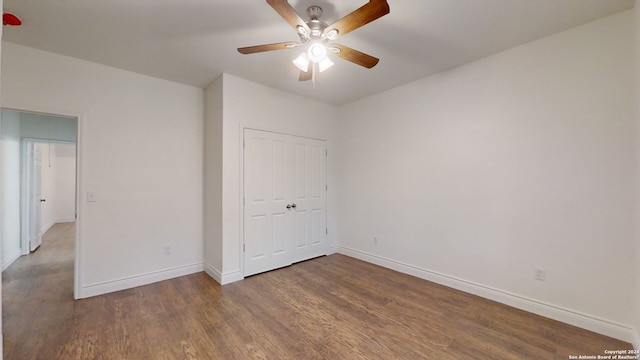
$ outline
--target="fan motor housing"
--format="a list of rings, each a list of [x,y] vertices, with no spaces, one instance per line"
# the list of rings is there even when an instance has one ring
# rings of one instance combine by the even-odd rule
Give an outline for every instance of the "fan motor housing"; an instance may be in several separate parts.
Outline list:
[[[318,19],[322,16],[323,11],[321,7],[313,5],[315,6],[310,6],[307,10],[310,20],[306,22],[306,23],[310,30],[310,38],[317,39],[321,37],[324,30],[328,25]]]

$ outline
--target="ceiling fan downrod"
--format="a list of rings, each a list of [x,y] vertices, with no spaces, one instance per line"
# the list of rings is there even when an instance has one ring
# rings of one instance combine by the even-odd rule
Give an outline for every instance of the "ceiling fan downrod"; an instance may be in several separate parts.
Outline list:
[[[321,7],[319,6],[313,5],[309,7],[308,6],[307,13],[308,15],[311,20],[318,20],[322,15],[323,11]]]

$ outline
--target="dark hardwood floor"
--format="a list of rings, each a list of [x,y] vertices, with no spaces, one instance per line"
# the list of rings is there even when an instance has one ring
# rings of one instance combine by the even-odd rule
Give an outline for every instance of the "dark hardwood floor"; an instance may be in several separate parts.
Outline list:
[[[48,232],[39,251],[18,260],[3,273],[4,359],[382,359],[568,359],[570,355],[599,355],[606,349],[630,349],[631,345],[474,296],[340,255],[331,255],[253,277],[222,287],[203,273],[196,274],[133,289],[77,301],[73,301],[73,224],[58,224]]]

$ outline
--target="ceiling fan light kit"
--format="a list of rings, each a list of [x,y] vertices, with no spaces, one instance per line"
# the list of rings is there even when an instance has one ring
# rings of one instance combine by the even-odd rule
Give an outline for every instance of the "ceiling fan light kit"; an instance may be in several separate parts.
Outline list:
[[[301,71],[299,81],[315,80],[316,71],[321,73],[335,64],[327,57],[330,54],[364,67],[371,68],[379,62],[377,58],[339,44],[329,44],[327,43],[385,15],[390,12],[389,6],[386,0],[370,0],[364,5],[331,25],[325,23],[319,20],[323,12],[320,6],[313,5],[307,8],[307,14],[310,20],[304,21],[286,0],[267,0],[268,4],[286,20],[296,31],[301,42],[287,42],[238,48],[239,53],[250,54],[268,51],[306,47],[306,51],[293,60],[293,64]]]
[[[324,45],[318,42],[313,42],[310,46],[309,44],[308,53],[309,57],[311,61],[318,63],[325,59],[327,55],[326,56],[327,52],[326,49]]]
[[[326,58],[325,59],[318,63],[319,72],[321,73],[325,71],[327,69],[333,66],[334,64],[330,59]]]
[[[309,58],[307,54],[308,53],[302,53],[297,58],[293,60],[294,65],[300,69],[300,70],[305,72],[308,71],[309,62],[310,62]]]

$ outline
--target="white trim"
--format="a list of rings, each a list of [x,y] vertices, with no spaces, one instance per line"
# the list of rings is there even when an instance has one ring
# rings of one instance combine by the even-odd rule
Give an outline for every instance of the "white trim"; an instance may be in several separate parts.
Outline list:
[[[5,270],[22,255],[19,251],[18,251],[2,261],[2,266],[1,271],[3,271]]]
[[[26,255],[30,253],[29,224],[29,209],[30,203],[28,199],[30,198],[29,189],[31,182],[30,176],[31,158],[29,155],[29,147],[31,142],[29,139],[21,138],[21,161],[20,159],[21,171],[20,190],[21,232],[20,241],[21,255]]]
[[[343,246],[338,246],[338,253],[352,257],[387,268],[417,277],[501,303],[542,316],[628,342],[634,341],[634,329],[628,326],[560,306],[533,299],[506,291],[422,268],[376,255]],[[637,332],[635,336],[637,341]]]
[[[204,264],[204,272],[218,283],[221,284],[222,280],[222,276],[221,272],[213,267],[209,264]]]
[[[61,219],[56,219],[45,226],[41,228],[41,232],[40,236],[44,236],[54,225],[61,223],[68,223],[73,222],[76,220],[72,218],[59,218]]]
[[[70,218],[59,218],[54,221],[54,224],[66,223],[70,223],[75,222],[75,218],[68,217]]]
[[[204,271],[202,262],[194,264],[176,267],[138,275],[100,283],[93,284],[82,287],[78,298],[85,298],[109,293],[133,288],[154,283],[200,272]]]
[[[84,204],[82,200],[82,194],[86,192],[84,181],[85,177],[84,170],[86,170],[84,152],[85,145],[84,141],[85,137],[85,124],[87,119],[85,114],[80,114],[76,116],[77,133],[76,136],[76,197],[75,201],[76,205],[75,248],[74,271],[74,299],[81,299],[82,289],[82,285],[84,282],[84,260],[83,253],[84,225]]]
[[[240,279],[236,280],[236,281],[244,279],[245,259],[245,236],[244,232],[245,200],[245,176],[244,172],[245,142],[245,129],[248,127],[242,122],[238,124],[239,126],[239,150],[240,148],[239,157],[239,193],[238,204],[240,204],[239,209],[239,244],[238,242],[240,256],[239,257]],[[222,280],[222,275],[219,282],[222,285],[227,284]],[[224,246],[224,239],[223,241],[223,248]],[[224,178],[222,180],[224,183]]]
[[[632,334],[633,340],[632,338],[631,343],[636,350],[640,350],[640,331],[636,330],[637,329],[632,329]]]
[[[240,270],[230,272],[222,274],[221,285],[224,285],[242,280],[245,278]]]
[[[26,199],[28,199],[27,186],[29,182],[28,175],[29,173],[27,169],[30,166],[27,164],[28,150],[28,146],[26,141],[21,138],[20,151],[20,164],[21,168],[20,187],[20,223],[21,221],[20,230],[20,249],[21,255],[25,255],[29,253],[28,230],[27,220],[28,212],[28,208]]]
[[[219,285],[225,285],[230,284],[233,282],[239,281],[244,279],[244,277],[240,271],[241,270],[238,270],[234,271],[222,274],[222,280]]]
[[[223,274],[220,273],[220,271],[205,263],[204,268],[204,272],[213,279],[220,285],[224,285],[243,280],[244,276],[240,270],[238,270]],[[287,265],[289,266],[296,265],[295,264]],[[322,256],[327,256],[325,255],[319,255]]]
[[[224,285],[238,281],[243,280],[244,278],[240,270],[233,271],[228,273],[221,273],[219,270],[208,264],[204,264],[204,272],[212,278],[221,285]]]
[[[338,247],[336,246],[329,246],[327,249],[327,255],[330,255],[338,253]]]

